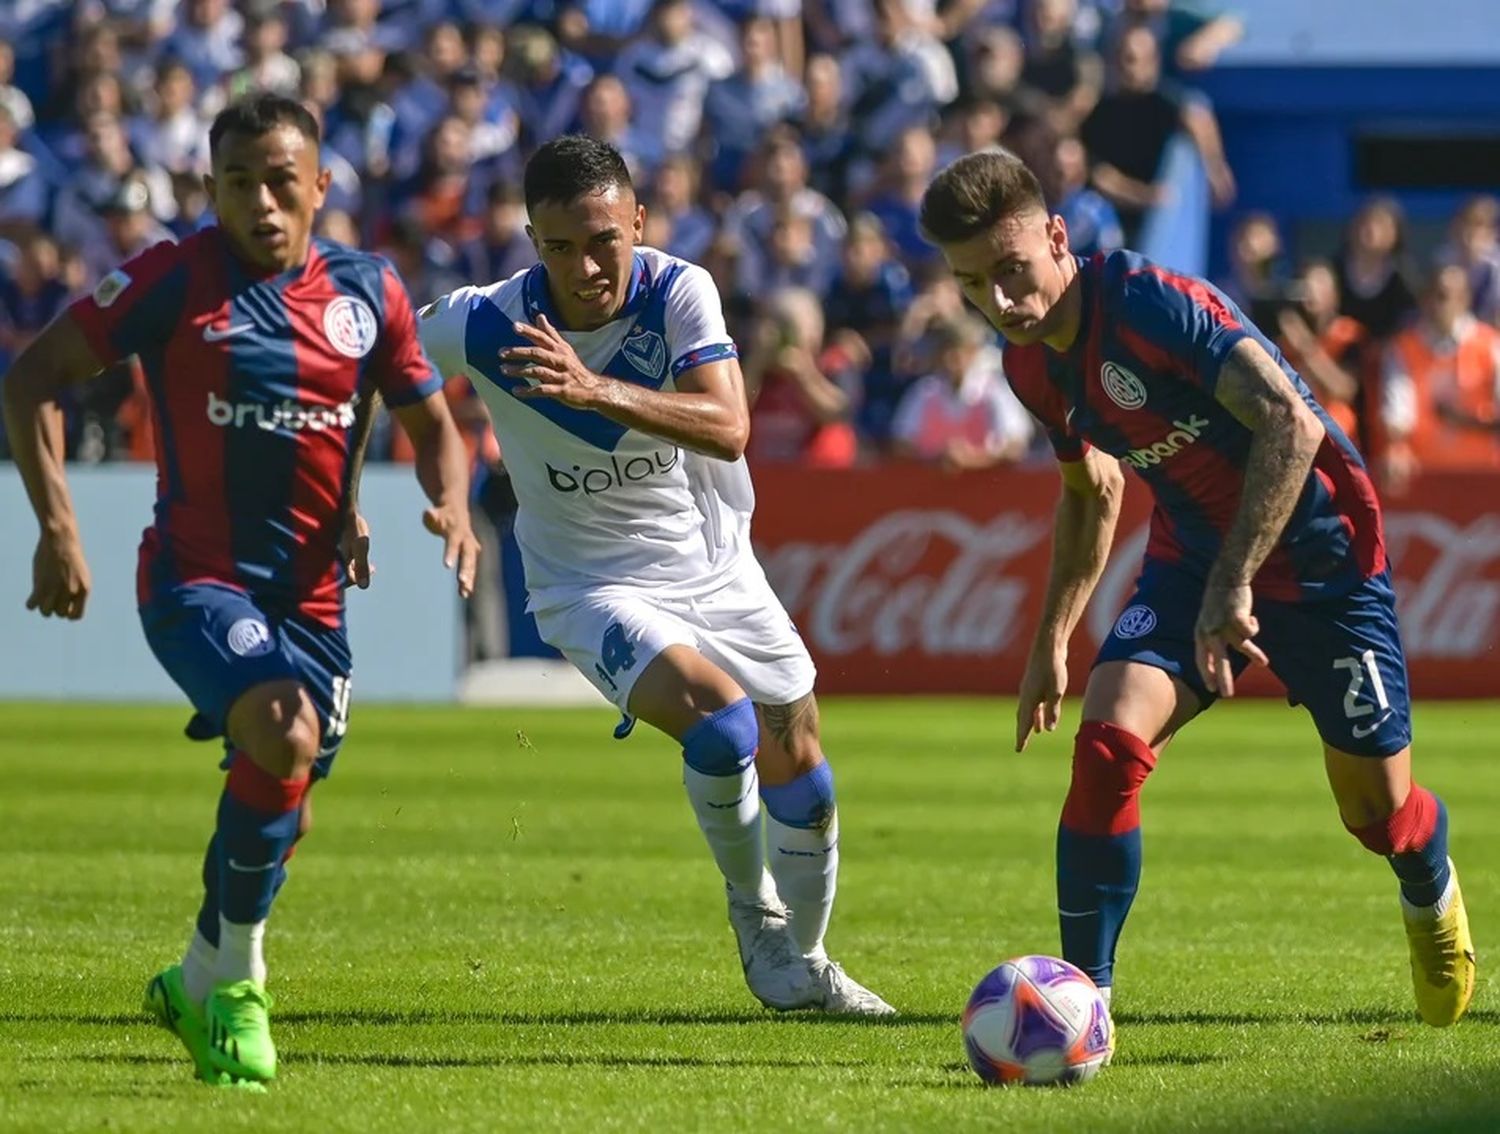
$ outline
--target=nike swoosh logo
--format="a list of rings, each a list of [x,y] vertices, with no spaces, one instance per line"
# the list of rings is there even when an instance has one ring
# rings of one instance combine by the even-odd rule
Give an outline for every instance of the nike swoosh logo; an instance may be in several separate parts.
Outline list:
[[[1076,407],[1071,407],[1066,411],[1065,418],[1065,425],[1070,426],[1075,412],[1076,412]]]
[[[263,872],[274,869],[277,864],[273,862],[262,865],[248,866],[241,864],[231,858],[227,860],[228,867],[234,871],[244,873],[254,873]]]
[[[1352,735],[1357,739],[1362,739],[1369,736],[1386,722],[1389,718],[1391,714],[1388,712],[1376,721],[1367,726],[1362,726],[1356,725],[1351,728]]]
[[[205,326],[203,333],[203,339],[207,342],[214,342],[239,336],[255,330],[254,324],[239,324],[219,329],[212,326]]]

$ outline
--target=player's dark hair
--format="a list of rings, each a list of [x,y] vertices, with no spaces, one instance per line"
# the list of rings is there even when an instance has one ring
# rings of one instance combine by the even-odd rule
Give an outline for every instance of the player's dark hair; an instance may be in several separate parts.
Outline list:
[[[1042,191],[1036,175],[1017,157],[1008,151],[997,149],[979,152],[956,159],[939,173],[923,195],[919,218],[920,230],[926,240],[934,244],[960,243],[988,230],[1002,219],[1034,210],[1047,211]]]
[[[621,154],[611,144],[580,134],[570,134],[551,140],[539,148],[526,164],[524,175],[524,198],[528,211],[545,202],[567,205],[584,196],[596,194],[617,187],[634,191],[631,175]]]
[[[246,96],[231,103],[218,113],[211,126],[209,136],[211,161],[215,158],[223,138],[231,134],[249,137],[259,137],[280,126],[291,125],[316,145],[320,140],[320,129],[315,118],[302,103],[294,99],[268,92],[260,92]]]

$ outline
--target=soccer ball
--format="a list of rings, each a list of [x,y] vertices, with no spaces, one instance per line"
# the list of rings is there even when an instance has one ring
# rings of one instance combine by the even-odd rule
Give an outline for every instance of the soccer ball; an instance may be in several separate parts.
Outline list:
[[[1111,1060],[1114,1049],[1114,1028],[1108,1007],[1095,984],[1082,971],[1061,959],[1036,955],[1008,960],[987,974],[974,989],[963,1014],[962,1027],[969,1064],[988,1085],[1077,1083],[1090,1079]]]

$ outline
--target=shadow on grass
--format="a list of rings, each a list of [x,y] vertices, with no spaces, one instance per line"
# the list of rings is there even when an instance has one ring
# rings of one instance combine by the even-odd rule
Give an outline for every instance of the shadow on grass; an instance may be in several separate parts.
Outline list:
[[[1116,1055],[1110,1068],[1164,1066],[1197,1066],[1230,1062],[1230,1056],[1208,1053],[1165,1052],[1149,1055]],[[946,1072],[972,1073],[970,1066],[966,1061],[952,1061],[942,1064],[940,1069]],[[985,1085],[975,1077],[974,1082],[979,1085]]]
[[[427,1069],[555,1066],[606,1068],[635,1068],[814,1069],[829,1068],[868,1069],[868,1061],[724,1056],[596,1054],[569,1053],[426,1055],[381,1052],[365,1053],[324,1053],[286,1050],[279,1055],[280,1064],[313,1067],[327,1065]],[[168,1065],[187,1066],[183,1057],[143,1053],[82,1053],[73,1055],[50,1054],[27,1057],[28,1061],[143,1066]]]
[[[278,1012],[276,1024],[354,1027],[388,1027],[471,1024],[508,1026],[591,1025],[724,1026],[752,1024],[772,1024],[810,1026],[913,1027],[959,1025],[956,1013],[907,1013],[892,1017],[860,1018],[833,1016],[807,1011],[780,1013],[769,1011],[693,1011],[642,1009],[611,1011],[444,1011],[432,1009],[351,1009]],[[1414,1012],[1380,1009],[1353,1009],[1341,1012],[1323,1013],[1273,1012],[1251,1013],[1192,1010],[1151,1012],[1125,1010],[1114,1015],[1118,1026],[1263,1026],[1267,1025],[1350,1026],[1421,1026]],[[31,1023],[57,1023],[107,1027],[139,1026],[150,1022],[142,1013],[61,1012],[0,1012],[0,1024]],[[1485,1009],[1468,1012],[1459,1027],[1500,1025],[1500,1010]]]
[[[607,1025],[716,1026],[754,1024],[847,1025],[882,1027],[903,1027],[959,1024],[957,1014],[917,1013],[886,1017],[859,1018],[804,1011],[784,1013],[765,1011],[698,1012],[644,1009],[613,1011],[443,1011],[428,1009],[356,1009],[277,1012],[274,1019],[277,1025],[318,1025],[360,1027],[481,1024],[513,1026],[580,1025]],[[136,1013],[39,1012],[35,1013],[0,1013],[0,1023],[68,1023],[92,1026],[127,1026],[148,1024],[148,1017]]]
[[[1346,1011],[1326,1013],[1273,1012],[1257,1013],[1216,1012],[1191,1010],[1176,1012],[1141,1012],[1126,1010],[1113,1014],[1118,1026],[1180,1026],[1184,1025],[1223,1026],[1280,1024],[1326,1026],[1421,1025],[1415,1012],[1383,1009],[1351,1009]],[[1492,1026],[1500,1024],[1500,1010],[1472,1010],[1466,1014],[1460,1026]]]

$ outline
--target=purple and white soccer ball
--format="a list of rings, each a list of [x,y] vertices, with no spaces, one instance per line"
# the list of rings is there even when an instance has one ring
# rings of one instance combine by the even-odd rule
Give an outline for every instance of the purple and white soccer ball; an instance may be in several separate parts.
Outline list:
[[[1114,1027],[1107,1005],[1093,981],[1077,967],[1054,957],[1034,955],[1007,960],[979,981],[963,1013],[962,1028],[970,1066],[990,1085],[1041,1085],[1085,1082],[1110,1062],[1114,1051]]]

